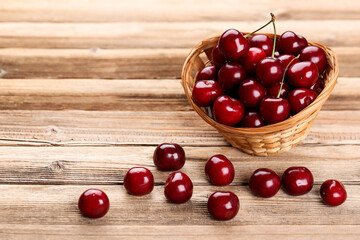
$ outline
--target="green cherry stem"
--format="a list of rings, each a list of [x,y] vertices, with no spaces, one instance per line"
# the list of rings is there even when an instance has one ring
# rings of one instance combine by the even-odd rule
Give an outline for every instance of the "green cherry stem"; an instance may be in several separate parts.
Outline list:
[[[272,17],[270,21],[261,27],[254,31],[250,33],[245,35],[244,37],[246,38],[251,36],[255,33],[259,31],[267,26],[274,21],[275,21],[275,17],[274,14],[271,13],[271,17]]]
[[[273,45],[273,49],[271,57],[272,58],[274,59],[275,50],[276,46],[276,42],[277,38],[276,32],[275,19],[275,15],[272,13],[271,12],[273,26],[274,32]]]
[[[287,71],[289,67],[294,60],[299,58],[301,56],[299,55],[295,57],[294,57],[288,64],[285,69],[284,72],[281,82],[280,88],[278,93],[277,98],[280,98],[281,93],[285,77]]]

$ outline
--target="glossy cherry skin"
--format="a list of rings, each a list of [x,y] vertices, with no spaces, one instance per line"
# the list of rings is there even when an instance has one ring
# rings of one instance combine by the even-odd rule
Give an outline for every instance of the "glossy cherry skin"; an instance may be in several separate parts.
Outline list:
[[[226,157],[226,156],[218,154],[218,155],[211,156],[206,163],[205,168],[205,173],[210,182],[214,185],[219,186],[223,186],[228,185],[233,181],[235,173],[233,165]]]
[[[226,64],[222,66],[218,73],[218,80],[220,84],[224,90],[229,90],[233,88],[242,82],[246,77],[246,72],[245,70],[240,64],[236,63],[226,63]]]
[[[213,49],[212,52],[212,59],[214,66],[218,69],[219,69],[225,64],[226,60],[222,54],[220,53],[219,49],[218,44],[216,44]]]
[[[240,203],[238,198],[237,195],[232,192],[226,191],[225,191],[220,192],[215,192],[212,194],[210,196],[207,203],[207,207],[209,212],[212,217],[218,220],[229,220],[233,218],[237,215],[238,212],[240,207]]]
[[[299,88],[290,92],[288,96],[288,100],[290,104],[291,113],[294,114],[298,113],[309,105],[316,99],[317,95],[315,91],[305,88]]]
[[[255,76],[256,70],[256,66],[259,61],[266,57],[266,55],[263,49],[255,47],[251,47],[248,52],[248,53],[241,61],[242,65],[246,71],[247,75]]]
[[[342,183],[336,180],[327,180],[321,185],[320,192],[321,197],[324,202],[328,205],[332,206],[336,206],[340,205],[346,201],[347,197],[347,193]]]
[[[201,107],[205,107],[210,106],[212,105],[216,98],[224,94],[223,90],[218,82],[213,80],[203,80],[196,82],[192,92],[192,97],[195,104]]]
[[[295,56],[287,54],[283,54],[285,55],[280,55],[278,58],[281,62],[284,69],[285,70],[289,63],[292,61],[291,65],[289,67],[294,64],[301,61],[297,58],[296,60],[295,58],[294,60]],[[293,61],[291,60],[294,59]]]
[[[249,111],[247,112],[246,112],[242,120],[241,125],[242,127],[249,128],[256,128],[261,127],[266,125],[265,121],[263,119],[260,114],[256,111]]]
[[[268,96],[277,97],[278,94],[280,90],[281,84],[281,82],[279,82],[275,84],[267,89],[267,94]],[[290,89],[289,85],[285,82],[283,82],[283,85],[281,89],[280,97],[283,98],[287,98],[288,95],[290,91]]]
[[[256,67],[256,76],[258,81],[263,85],[267,87],[270,86],[274,85],[276,83],[281,81],[284,73],[284,69],[283,68],[280,60],[278,59],[274,59],[270,57],[267,57],[258,62],[258,63]]]
[[[317,67],[320,73],[321,73],[325,70],[327,63],[327,59],[324,50],[319,47],[315,46],[308,46],[301,50],[300,55],[300,60],[303,61],[310,61],[314,63]]]
[[[245,107],[250,108],[254,108],[258,107],[262,99],[266,96],[267,92],[265,87],[264,87],[254,79],[252,78],[247,78],[249,79],[245,79],[242,83],[240,83],[238,90],[238,97]]]
[[[281,184],[280,177],[273,171],[269,169],[263,168],[262,168],[255,170],[249,180],[249,184],[250,190],[256,195],[265,198],[269,198],[273,196],[279,191]]]
[[[280,122],[288,118],[290,111],[290,105],[287,99],[283,98],[269,97],[270,96],[263,98],[263,99],[260,104],[260,113],[264,120],[269,123],[275,123]]]
[[[184,166],[185,162],[185,153],[183,149],[180,145],[172,143],[162,143],[156,148],[154,152],[153,159],[154,163],[158,170],[163,171],[175,171],[180,169]]]
[[[192,182],[188,176],[184,173],[178,171],[171,174],[170,174],[165,183],[164,193],[166,197],[170,202],[178,204],[184,203],[188,201],[191,197],[193,192],[193,186]]]
[[[221,36],[218,43],[220,52],[225,58],[226,59],[232,61],[240,61],[241,58],[246,55],[250,47],[250,45],[247,38],[245,38],[243,34],[238,31],[234,29],[230,29],[226,31],[225,31]]]
[[[245,110],[243,104],[239,101],[235,99],[225,95],[218,97],[215,101],[213,105],[212,112],[213,110],[214,119],[218,122],[226,125],[233,126],[237,125],[242,119],[244,115]]]
[[[300,53],[301,50],[307,46],[308,46],[308,43],[306,39],[300,35],[298,35],[291,31],[287,31],[282,34],[278,40],[277,44],[277,48],[280,53],[283,54],[288,54],[296,56]]]
[[[291,167],[286,170],[285,171],[282,176],[282,185],[285,191],[290,195],[296,196],[305,194],[309,192],[313,187],[313,181],[314,183],[312,172],[311,174],[310,170],[305,167]]]
[[[255,34],[257,35],[253,35],[249,40],[251,46],[253,47],[257,47],[263,49],[267,57],[272,55],[273,45],[273,40],[266,35],[264,34]]]
[[[317,68],[315,64],[309,61],[304,61],[306,62],[301,62],[291,65],[286,73],[286,78],[291,86],[298,88],[308,88],[315,84],[319,76],[319,73]]]
[[[124,186],[128,193],[133,195],[137,195],[137,196],[149,194],[153,189],[154,185],[154,179],[153,175],[149,169],[142,167],[134,167],[134,168],[129,169],[124,178]]]
[[[110,204],[109,200],[107,196],[103,191],[96,189],[88,189],[81,195],[78,201],[78,207],[83,216],[90,218],[100,218],[104,216],[108,212],[110,205]]]
[[[217,70],[215,66],[209,66],[205,67],[197,73],[196,77],[196,81],[205,80],[216,80],[217,78]]]
[[[324,87],[324,86],[323,82],[321,78],[318,78],[318,79],[315,84],[314,84],[309,88],[314,91],[319,95],[323,89]]]

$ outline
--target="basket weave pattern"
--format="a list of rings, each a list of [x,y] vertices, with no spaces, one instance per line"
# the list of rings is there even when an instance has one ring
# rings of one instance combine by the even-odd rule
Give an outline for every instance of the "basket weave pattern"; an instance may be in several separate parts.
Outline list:
[[[278,154],[289,150],[302,141],[308,134],[311,126],[322,106],[328,98],[334,87],[337,80],[339,71],[337,59],[333,51],[327,47],[317,43],[309,42],[309,45],[314,45],[320,47],[325,51],[327,58],[327,65],[326,69],[322,75],[323,82],[325,86],[323,90],[312,104],[294,116],[278,123],[258,128],[239,128],[227,126],[217,122],[210,117],[211,113],[210,108],[200,108],[192,101],[192,92],[195,82],[195,77],[198,71],[202,69],[204,66],[211,65],[211,53],[212,49],[217,43],[220,36],[216,36],[203,41],[192,50],[185,61],[182,71],[182,83],[186,96],[196,112],[209,124],[218,130],[231,145],[251,155],[264,156],[269,156]],[[273,39],[274,34],[265,34]]]

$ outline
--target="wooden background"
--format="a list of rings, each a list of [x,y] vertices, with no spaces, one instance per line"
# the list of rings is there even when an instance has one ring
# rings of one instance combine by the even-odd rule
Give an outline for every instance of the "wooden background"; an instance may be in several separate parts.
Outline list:
[[[360,1],[314,0],[291,1],[284,0],[240,1],[172,1],[164,0],[146,1],[88,0],[82,1],[0,0],[0,148],[0,239],[196,239],[236,238],[241,239],[358,239],[360,232],[360,84]],[[311,40],[332,47],[338,55],[340,64],[340,77],[333,93],[316,120],[308,137],[298,146],[289,152],[273,157],[252,157],[230,147],[216,131],[200,119],[188,104],[179,81],[182,65],[191,48],[201,40],[219,34],[230,27],[248,32],[268,21],[271,10],[277,15],[278,33],[291,29]],[[164,142],[175,142],[184,146],[188,159],[183,169],[192,179],[195,185],[193,199],[186,204],[176,205],[167,203],[163,195],[163,185],[168,173],[160,173],[153,168],[152,155],[156,145]],[[247,181],[252,171],[260,167],[273,168],[280,176],[287,167],[303,164],[313,172],[316,184],[310,193],[299,197],[288,196],[282,190],[272,199],[255,198],[248,190]],[[241,204],[240,212],[235,219],[223,223],[210,218],[206,209],[207,196],[216,190],[231,190],[238,194]],[[212,187],[205,179],[203,171],[205,162],[212,154],[224,154],[232,160],[236,169],[236,177],[231,187]],[[82,217],[77,208],[77,199],[83,191],[93,187],[103,189],[110,197],[111,209],[103,219],[93,220]],[[153,171],[157,183],[152,193],[144,198],[127,195],[121,183],[126,170],[134,166],[144,166]],[[333,177],[345,183],[349,199],[339,207],[327,207],[321,201],[318,193],[321,182]],[[271,32],[273,28],[269,27],[264,31]]]

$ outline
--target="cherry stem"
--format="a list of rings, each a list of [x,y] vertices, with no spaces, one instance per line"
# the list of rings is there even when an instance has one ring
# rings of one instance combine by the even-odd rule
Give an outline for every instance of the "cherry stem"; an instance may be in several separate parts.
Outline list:
[[[273,44],[273,48],[271,58],[275,59],[274,58],[275,50],[276,46],[276,42],[277,38],[276,32],[275,19],[275,15],[272,13],[270,13],[272,17],[272,20],[274,32]]]
[[[280,98],[281,93],[283,86],[284,81],[286,73],[291,64],[294,60],[299,58],[301,56],[299,55],[295,57],[288,63],[288,64],[285,69],[284,72],[281,82],[280,88],[278,93],[277,98]]]
[[[259,31],[267,26],[274,21],[275,21],[275,17],[271,12],[271,17],[272,17],[270,21],[261,27],[254,31],[250,33],[245,35],[244,37],[246,38],[253,35],[255,33]]]

